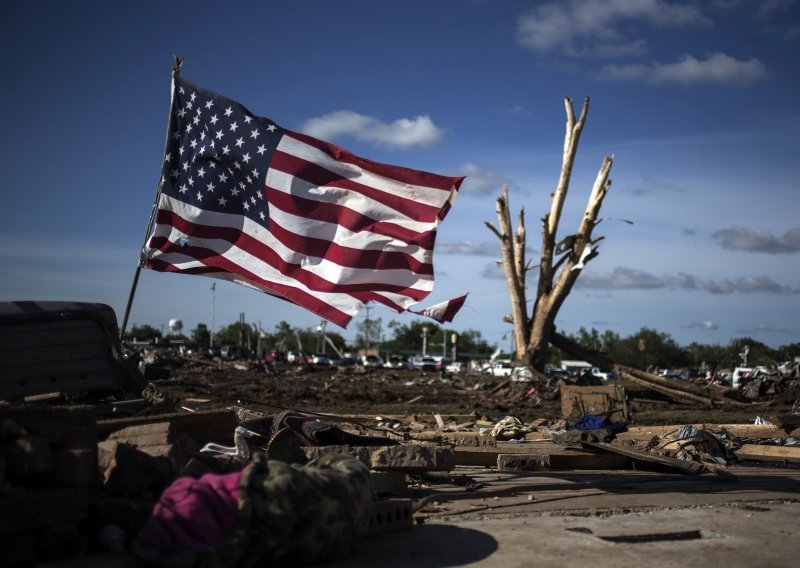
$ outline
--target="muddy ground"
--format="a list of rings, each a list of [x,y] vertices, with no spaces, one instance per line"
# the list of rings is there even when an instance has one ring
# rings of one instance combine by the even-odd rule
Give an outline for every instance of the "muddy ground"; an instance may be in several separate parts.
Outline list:
[[[525,397],[533,385],[529,383],[509,383],[505,378],[464,374],[442,377],[437,373],[422,373],[412,370],[403,370],[296,366],[285,364],[268,365],[243,361],[171,358],[153,362],[157,372],[150,395],[160,404],[147,412],[175,410],[207,410],[240,406],[270,414],[286,409],[339,415],[386,416],[411,416],[454,415],[468,420],[467,416],[492,421],[507,415],[513,415],[526,422],[541,418],[554,420],[561,418],[561,406],[557,391],[540,390]],[[629,397],[632,423],[641,425],[698,423],[752,423],[756,416],[768,416],[790,412],[791,404],[756,404],[747,408],[708,408],[679,404],[638,386],[621,382]]]

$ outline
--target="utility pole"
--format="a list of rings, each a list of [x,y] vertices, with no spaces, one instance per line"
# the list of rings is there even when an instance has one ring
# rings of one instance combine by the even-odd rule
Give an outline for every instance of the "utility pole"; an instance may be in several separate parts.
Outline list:
[[[443,326],[442,331],[443,336],[442,351],[442,359],[446,358],[447,346],[447,338],[446,331]]]
[[[245,313],[240,311],[239,324],[239,345],[240,349],[244,349],[245,345],[244,344],[244,340],[245,332],[244,334],[245,318]]]
[[[210,342],[209,346],[212,350],[214,346],[214,327],[215,305],[215,291],[216,283],[214,282],[211,287],[211,313]]]
[[[749,345],[745,345],[742,352],[739,354],[743,361],[743,367],[747,367],[747,360],[750,348],[749,349]]]
[[[427,342],[428,330],[426,326],[423,326],[423,331],[422,336],[423,340],[422,349],[422,355],[423,357],[427,355]]]
[[[326,337],[325,332],[327,321],[325,320],[321,320],[317,327],[318,335],[318,348],[317,352],[324,354],[326,353]]]
[[[454,363],[457,359],[457,335],[454,331],[451,336],[452,350],[452,359]]]
[[[368,305],[364,307],[366,312],[365,320],[364,335],[365,337],[366,351],[369,351],[370,347],[371,322],[370,319],[370,312],[372,307]]]

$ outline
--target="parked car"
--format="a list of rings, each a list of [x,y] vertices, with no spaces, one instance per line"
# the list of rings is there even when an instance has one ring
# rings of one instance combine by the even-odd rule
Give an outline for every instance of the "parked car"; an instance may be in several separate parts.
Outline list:
[[[445,370],[449,373],[460,373],[464,371],[464,364],[460,361],[454,361],[445,366]]]
[[[373,355],[367,355],[361,357],[360,361],[361,365],[367,368],[377,368],[383,366],[383,360],[381,357]]]
[[[561,369],[549,369],[544,372],[549,377],[560,379],[566,381],[571,381],[571,376],[569,372],[565,370]]]
[[[491,368],[490,372],[492,376],[499,377],[510,377],[513,371],[513,367],[510,361],[496,361]]]
[[[423,372],[437,372],[437,364],[435,360],[431,357],[423,357],[415,362],[415,368]]]
[[[433,357],[436,363],[436,371],[446,370],[447,365],[449,365],[453,360],[448,357]]]
[[[330,357],[326,354],[321,353],[317,353],[312,356],[311,363],[316,366],[332,366],[332,361]]]
[[[405,368],[405,362],[402,357],[398,356],[390,356],[384,365],[385,368],[396,369],[401,369]]]
[[[336,365],[340,367],[350,367],[356,365],[357,361],[354,357],[344,357],[336,360]]]
[[[286,359],[288,363],[299,363],[303,362],[303,357],[302,353],[295,351],[289,351],[287,354]]]

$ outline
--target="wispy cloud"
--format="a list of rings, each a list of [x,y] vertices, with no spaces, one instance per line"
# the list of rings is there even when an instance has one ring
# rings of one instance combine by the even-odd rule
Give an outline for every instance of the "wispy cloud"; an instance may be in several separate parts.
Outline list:
[[[483,278],[492,279],[500,279],[505,280],[505,275],[503,267],[500,263],[488,263],[485,267],[481,275]]]
[[[626,37],[627,30],[625,26],[631,22],[641,22],[660,27],[708,27],[713,23],[694,6],[658,0],[595,0],[588,2],[577,0],[550,2],[538,5],[518,18],[517,41],[523,46],[539,53],[545,53],[557,50],[560,54],[578,58],[605,58],[625,56],[640,56],[648,52],[646,41],[640,37]]]
[[[464,194],[480,195],[497,192],[498,196],[504,185],[512,185],[509,178],[501,174],[483,169],[476,165],[471,163],[466,163],[456,170],[459,175],[466,176],[466,179],[462,185],[459,193]]]
[[[654,194],[672,193],[679,194],[687,193],[689,189],[688,187],[667,181],[654,180],[646,176],[642,181],[641,185],[632,186],[628,189],[632,195],[638,197]]]
[[[752,276],[721,280],[705,279],[684,273],[668,274],[657,276],[644,271],[622,267],[617,267],[611,272],[594,272],[588,271],[577,280],[576,287],[590,289],[644,290],[665,289],[672,289],[704,292],[717,295],[739,293],[796,294],[800,291],[778,283],[766,276]]]
[[[800,252],[800,226],[787,231],[782,237],[777,237],[768,231],[738,227],[723,229],[712,234],[711,237],[718,242],[723,249],[774,254],[780,254]]]
[[[494,256],[499,257],[501,253],[500,245],[496,242],[489,242],[475,243],[468,241],[440,241],[436,243],[436,254],[460,254],[471,255]]]
[[[684,85],[705,83],[731,85],[748,85],[768,76],[767,68],[761,61],[752,57],[746,60],[738,60],[721,52],[716,52],[701,61],[688,54],[680,56],[677,62],[673,63],[630,64],[624,65],[610,64],[603,67],[602,76],[619,81],[641,81],[653,84],[675,83]]]
[[[773,326],[773,325],[761,323],[749,328],[741,328],[736,330],[736,334],[753,335],[761,333],[782,334],[793,334],[794,332],[790,330]]]
[[[407,148],[419,146],[428,146],[437,142],[444,136],[444,129],[437,127],[428,115],[421,115],[412,119],[406,118],[401,118],[389,123],[383,122],[376,118],[363,115],[353,111],[341,110],[307,120],[301,127],[302,132],[324,140],[334,140],[341,137],[352,137],[358,140],[381,146],[393,148]]]
[[[708,330],[710,331],[719,329],[719,325],[713,321],[708,320],[704,321],[694,321],[681,324],[681,328],[688,329]]]
[[[505,110],[505,114],[516,115],[521,115],[528,116],[533,114],[531,111],[519,105],[513,105]]]

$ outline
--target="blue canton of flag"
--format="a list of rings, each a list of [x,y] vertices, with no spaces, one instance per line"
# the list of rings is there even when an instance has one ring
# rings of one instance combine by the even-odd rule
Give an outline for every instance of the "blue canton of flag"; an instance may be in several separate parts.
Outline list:
[[[184,81],[176,81],[170,131],[162,175],[162,193],[209,211],[244,215],[268,229],[268,207],[265,190],[266,170],[283,130],[268,119],[255,116],[240,104]]]

